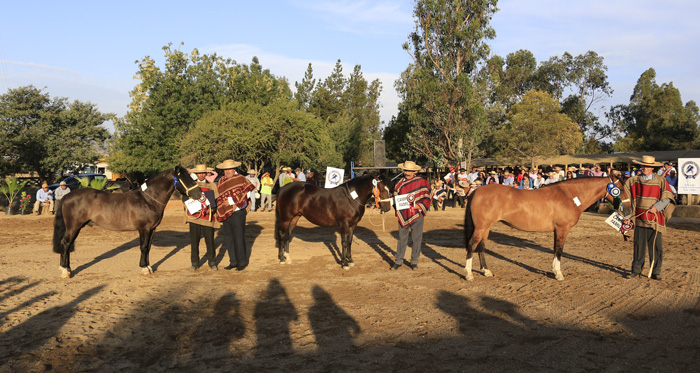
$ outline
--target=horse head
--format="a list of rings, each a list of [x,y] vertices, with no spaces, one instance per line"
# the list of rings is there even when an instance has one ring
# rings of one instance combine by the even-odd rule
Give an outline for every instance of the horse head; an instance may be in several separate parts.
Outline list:
[[[387,176],[383,174],[379,174],[377,175],[373,175],[373,185],[376,181],[375,190],[375,197],[378,193],[378,201],[380,202],[381,210],[387,213],[391,208],[391,196],[393,192],[393,184]]]
[[[184,168],[179,165],[174,168],[174,175],[173,177],[176,188],[182,195],[186,195],[195,200],[201,199],[202,192],[195,181],[191,177],[186,168]]]

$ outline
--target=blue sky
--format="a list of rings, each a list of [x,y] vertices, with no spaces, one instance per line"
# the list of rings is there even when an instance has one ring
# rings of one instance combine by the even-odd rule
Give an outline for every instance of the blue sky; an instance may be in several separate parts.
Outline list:
[[[202,53],[215,53],[248,64],[253,56],[258,56],[262,65],[278,76],[286,76],[291,84],[301,80],[308,63],[312,63],[316,79],[326,78],[339,58],[347,76],[358,63],[367,78],[382,80],[381,117],[386,123],[396,113],[399,100],[393,88],[394,82],[410,62],[410,57],[400,47],[413,29],[413,1],[383,0],[367,1],[263,0],[259,1],[205,1],[196,3],[181,1],[41,1],[35,2],[5,1],[0,8],[3,15],[0,24],[0,92],[30,84],[43,89],[52,96],[96,103],[100,111],[125,115],[130,100],[129,92],[137,83],[133,77],[138,68],[134,62],[150,55],[162,66],[164,46],[171,42],[176,47],[183,41],[182,51],[189,52],[196,48]],[[504,56],[519,49],[531,50],[539,62],[567,52],[576,55],[592,50],[603,56],[614,95],[600,104],[596,114],[613,105],[627,103],[640,74],[652,66],[657,71],[657,83],[671,82],[680,90],[683,101],[700,101],[700,75],[697,70],[700,59],[700,22],[695,21],[700,11],[700,2],[688,0],[655,1],[637,0],[501,0],[492,24],[498,36],[490,42],[493,53]]]

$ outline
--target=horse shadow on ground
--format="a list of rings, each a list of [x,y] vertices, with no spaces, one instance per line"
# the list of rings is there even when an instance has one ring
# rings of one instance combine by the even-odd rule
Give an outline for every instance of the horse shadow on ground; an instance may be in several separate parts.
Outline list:
[[[513,247],[524,248],[550,254],[553,259],[553,248],[546,248],[538,244],[531,240],[496,232],[490,232],[489,236],[489,240],[500,245]],[[566,252],[566,244],[562,254],[562,258],[583,263],[621,275],[628,273],[624,268],[605,263]],[[486,254],[519,266],[531,272],[539,274],[545,274],[549,277],[555,278],[553,273],[541,270],[511,259],[487,249]],[[553,243],[553,235],[552,240]]]
[[[358,226],[355,231],[355,238],[363,241],[367,245],[371,248],[380,256],[383,261],[390,265],[394,264],[394,259],[396,252],[390,248],[387,244],[382,241],[373,230],[366,228]]]
[[[320,227],[322,226],[307,227],[297,226],[293,231],[289,246],[290,253],[293,257],[293,251],[294,247],[293,243],[295,238],[305,242],[319,243],[323,243],[332,255],[337,264],[341,263],[342,250],[341,243],[340,231],[339,227]]]
[[[176,246],[160,260],[150,265],[155,272],[158,267],[167,260],[185,247],[189,245],[189,233],[176,231],[160,231],[156,230],[153,235],[149,257],[152,257],[154,247],[166,246]],[[97,256],[87,263],[82,264],[73,270],[72,276],[74,276],[81,272],[102,261],[116,256],[131,249],[139,250],[140,256],[140,240],[137,232],[132,232],[137,236],[134,239]],[[76,251],[80,249],[79,236],[76,240]],[[138,258],[134,265],[138,266]]]
[[[526,370],[574,371],[579,370],[625,370],[636,364],[643,370],[692,371],[697,360],[696,330],[687,326],[696,323],[697,314],[686,315],[684,310],[654,312],[654,317],[615,316],[614,321],[633,334],[612,333],[570,323],[540,322],[525,315],[516,303],[486,295],[464,295],[444,290],[437,290],[432,306],[447,317],[444,331],[428,332],[419,339],[406,329],[390,330],[368,336],[360,343],[357,339],[362,333],[363,310],[356,317],[338,305],[330,292],[319,285],[313,285],[311,292],[313,302],[307,309],[295,305],[281,280],[272,279],[256,298],[243,302],[232,290],[217,298],[201,298],[199,302],[185,306],[186,301],[164,294],[135,307],[96,338],[60,340],[60,330],[78,311],[79,305],[101,290],[99,286],[89,290],[67,304],[42,311],[0,335],[0,345],[5,353],[0,358],[0,370],[30,371],[44,365],[47,356],[60,364],[62,370],[190,371],[194,370],[219,371],[235,369],[245,371],[402,371],[461,371],[466,365],[477,370],[492,370],[496,367],[517,365]],[[413,307],[407,311],[386,307],[392,313],[388,321],[413,316]],[[44,347],[47,342],[67,352],[62,355]],[[298,323],[305,323],[301,312],[306,312],[309,327],[300,332]],[[374,321],[364,321],[369,329]],[[659,333],[660,329],[674,332]],[[666,349],[659,353],[660,344]]]
[[[426,236],[433,237],[435,236],[431,233],[436,231],[433,229],[429,234],[423,233],[423,240],[421,250],[422,255],[429,259],[434,263],[441,267],[446,271],[457,276],[461,279],[466,279],[466,276],[451,268],[449,265],[460,267],[460,263],[456,262],[440,253],[431,246]],[[410,261],[411,252],[413,247],[413,240],[410,234],[409,234],[404,261]],[[393,238],[398,242],[398,230],[390,232]],[[452,233],[455,230],[436,230],[438,231],[443,231]],[[391,264],[395,263],[392,259]],[[442,246],[442,242],[438,245]]]
[[[18,276],[13,276],[0,281],[0,304],[3,304],[7,300],[20,296],[26,291],[40,284],[40,281],[36,281],[26,284],[22,283],[29,281],[27,278]],[[5,321],[7,316],[13,313],[18,312],[36,303],[44,300],[58,293],[55,291],[49,291],[36,296],[35,296],[28,300],[17,304],[15,301],[7,303],[15,306],[4,311],[0,312],[0,326]]]

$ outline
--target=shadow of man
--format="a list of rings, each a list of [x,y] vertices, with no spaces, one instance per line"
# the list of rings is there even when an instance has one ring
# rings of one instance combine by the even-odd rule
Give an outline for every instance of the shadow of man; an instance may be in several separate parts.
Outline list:
[[[245,325],[240,310],[240,302],[236,297],[235,292],[228,292],[221,297],[215,305],[212,316],[205,318],[199,322],[193,333],[194,348],[193,355],[194,360],[206,359],[211,352],[210,350],[219,348],[228,352],[232,341],[242,338],[245,334]],[[220,362],[225,365],[224,361]]]
[[[358,323],[340,307],[336,304],[329,293],[319,286],[315,285],[312,290],[312,295],[315,301],[308,311],[308,316],[310,324],[315,336],[319,354],[322,355],[327,354],[331,355],[338,352],[345,352],[354,348],[353,338],[362,332]]]
[[[255,356],[263,358],[268,358],[271,356],[288,356],[294,353],[292,345],[289,323],[298,319],[298,313],[294,306],[289,299],[285,289],[277,279],[272,279],[269,284],[262,298],[256,305],[254,312],[254,317],[256,325],[256,330],[257,342]]]

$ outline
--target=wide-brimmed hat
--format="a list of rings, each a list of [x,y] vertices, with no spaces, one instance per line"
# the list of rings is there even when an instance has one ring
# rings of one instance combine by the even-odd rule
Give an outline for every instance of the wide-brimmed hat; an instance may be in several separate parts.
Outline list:
[[[256,175],[255,174],[258,172],[254,169],[249,169],[247,173],[250,174]]]
[[[579,169],[573,166],[569,166],[567,170],[568,171],[576,171]]]
[[[61,186],[67,186],[67,183],[64,181],[62,181],[58,184]]]
[[[633,160],[633,164],[634,163],[644,166],[651,167],[655,167],[662,166],[662,163],[658,162],[657,163],[654,156],[652,156],[644,155],[641,160]]]
[[[188,171],[191,173],[205,173],[213,171],[214,169],[210,167],[208,167],[204,164],[197,164],[194,168],[190,168]]]
[[[477,185],[482,185],[483,183],[484,182],[480,180],[476,180],[475,183]]]
[[[47,183],[43,183],[42,186],[42,188],[48,187],[48,184]]]
[[[490,170],[490,174],[495,175],[497,175],[497,172],[492,170],[491,172]]]
[[[225,169],[230,169],[238,167],[241,165],[241,162],[235,161],[231,159],[227,159],[221,163],[216,166],[216,168],[224,170]]]
[[[555,166],[554,169],[555,170],[559,171],[557,170],[563,170],[563,168],[559,166]]]
[[[406,162],[398,164],[398,168],[399,168],[406,171],[418,171],[422,168],[414,162],[412,161],[406,161]]]

